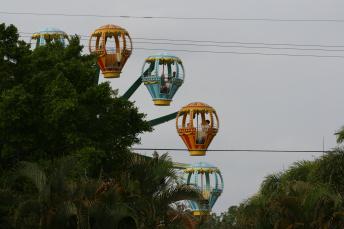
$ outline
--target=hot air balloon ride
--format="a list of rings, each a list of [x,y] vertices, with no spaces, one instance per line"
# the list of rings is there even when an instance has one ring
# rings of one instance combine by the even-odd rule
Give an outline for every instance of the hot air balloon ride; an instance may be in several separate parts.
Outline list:
[[[118,78],[126,62],[130,56],[132,52],[132,42],[128,32],[123,28],[120,27],[120,26],[108,24],[100,27],[94,31],[91,35],[89,42],[89,48],[90,52],[97,55],[98,59],[97,63],[103,74],[105,78]]]
[[[166,53],[159,54],[147,57],[143,66],[141,75],[142,81],[146,86],[152,98],[155,105],[162,106],[169,106],[171,102],[173,97],[179,88],[183,83],[185,75],[183,65],[181,60],[176,56]]]
[[[57,28],[49,27],[46,28],[38,32],[34,33],[31,37],[32,40],[35,40],[35,48],[46,44],[52,42],[59,42],[63,44],[65,46],[68,41],[68,34],[63,31]]]
[[[208,215],[211,211],[212,208],[219,197],[222,193],[224,186],[223,178],[219,169],[215,166],[205,162],[198,162],[200,163],[193,164],[188,167],[184,170],[184,182],[188,185],[192,186],[199,190],[202,196],[202,199],[195,201],[188,200],[189,205],[192,211],[193,215],[197,216],[201,216]]]
[[[216,134],[217,134],[219,127],[219,122],[217,114],[214,108],[204,103],[198,102],[188,104],[180,109],[177,115],[176,122],[176,127],[179,134],[182,139],[186,145],[189,151],[191,156],[204,156],[208,147]]]

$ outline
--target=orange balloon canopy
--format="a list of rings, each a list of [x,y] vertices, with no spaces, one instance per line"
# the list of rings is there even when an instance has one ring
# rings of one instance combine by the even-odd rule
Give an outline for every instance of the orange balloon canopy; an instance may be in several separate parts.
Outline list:
[[[179,134],[182,139],[186,145],[189,151],[191,156],[202,156],[206,154],[206,151],[211,142],[218,131],[219,125],[219,121],[215,109],[208,105],[204,103],[199,102],[195,102],[187,105],[180,109],[177,116],[176,121],[176,127]]]
[[[125,29],[118,26],[109,24],[110,25],[105,25],[95,30],[91,35],[89,42],[89,49],[91,53],[98,55],[98,65],[104,75],[105,78],[116,78],[120,76],[121,71],[132,52],[132,42],[130,37],[128,33]]]

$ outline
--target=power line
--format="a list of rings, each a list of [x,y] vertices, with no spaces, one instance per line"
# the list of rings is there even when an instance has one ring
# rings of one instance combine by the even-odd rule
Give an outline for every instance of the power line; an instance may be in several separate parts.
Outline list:
[[[227,51],[221,51],[201,50],[194,50],[178,49],[150,48],[145,48],[135,47],[136,50],[145,50],[158,51],[177,52],[199,53],[204,53],[223,54],[229,54],[248,55],[253,55],[272,56],[279,56],[298,57],[306,57],[325,58],[339,58],[343,60],[344,56],[338,55],[327,55],[299,54],[279,53],[272,53],[252,52],[247,52]]]
[[[178,20],[191,20],[196,21],[194,20],[209,21],[216,21],[239,22],[316,22],[337,23],[343,23],[344,19],[306,19],[298,18],[300,19],[284,18],[233,18],[211,17],[184,17],[162,16],[146,16],[124,15],[111,15],[89,14],[77,14],[55,13],[49,13],[27,12],[16,12],[0,11],[0,14],[9,15],[20,15],[43,16],[52,16],[75,17],[84,17],[107,18],[112,18],[135,19],[155,19]]]
[[[222,41],[206,40],[202,40],[182,39],[176,39],[156,38],[135,37],[131,38],[134,40],[138,40],[159,41],[180,42],[205,43],[224,44],[231,44],[250,45],[254,45],[275,46],[282,46],[309,47],[332,48],[344,48],[344,45],[334,45],[314,44],[305,44],[285,43],[278,43],[258,42],[251,42],[231,41]],[[30,34],[32,35],[34,33],[22,32],[18,32],[21,34]],[[77,35],[79,36],[88,38],[91,36],[87,35]],[[88,40],[86,39],[81,39],[84,40]],[[75,34],[70,34],[73,35]]]
[[[279,47],[259,46],[255,46],[235,45],[226,45],[202,44],[184,43],[180,43],[162,42],[158,42],[140,41],[136,41],[133,43],[138,44],[142,44],[163,45],[184,46],[209,47],[226,48],[234,48],[255,49],[264,49],[281,50],[285,50],[306,51],[315,51],[336,52],[344,52],[344,49],[333,49],[313,48],[301,48],[283,47]],[[84,41],[88,41],[88,39],[84,39],[82,38],[79,40]],[[28,36],[20,36],[23,37],[30,37]]]
[[[287,153],[318,153],[331,152],[333,151],[315,150],[283,150],[265,149],[208,149],[205,151],[212,152],[268,152]],[[188,149],[176,148],[137,148],[133,147],[135,148],[131,148],[131,150],[140,151],[153,151],[157,150],[164,151],[189,151]]]
[[[343,52],[344,50],[344,49],[331,49],[311,48],[296,48],[286,47],[282,47],[254,46],[234,45],[226,45],[202,44],[182,43],[160,42],[147,42],[137,41],[134,43],[143,44],[148,44],[161,45],[188,46],[207,47],[212,47],[231,48],[238,48],[257,49],[264,49],[283,50],[287,50],[306,51],[327,51],[331,52],[332,51],[339,52]]]
[[[310,44],[303,44],[283,43],[275,43],[255,42],[249,42],[229,41],[222,41],[202,40],[191,40],[183,39],[185,40],[175,39],[155,38],[140,38],[137,37],[132,39],[149,40],[158,40],[169,41],[186,42],[205,43],[225,44],[235,44],[254,45],[258,45],[277,46],[303,46],[316,47],[335,48],[343,48],[344,46],[344,45],[330,45]]]
[[[155,48],[136,47],[134,48],[137,50],[142,50],[161,51],[178,52],[201,53],[225,54],[229,54],[252,55],[275,56],[301,57],[305,57],[326,58],[344,58],[344,56],[342,55],[329,55],[307,54],[303,54],[281,53],[272,53],[252,52],[230,51],[226,51],[204,50],[200,50],[178,49]],[[241,46],[237,46],[231,45],[233,46],[221,46],[224,47],[238,48],[261,49],[274,49],[285,50],[308,51],[335,51],[339,52],[344,50],[324,49],[309,49],[303,48],[305,49],[297,48],[287,48],[269,47],[265,47]],[[155,42],[138,42],[136,43],[152,44],[156,44],[160,45],[164,44],[175,45],[181,45],[200,46],[204,47],[208,46],[215,46],[213,45],[209,45],[187,44],[167,43]],[[29,36],[20,36],[23,37],[31,37]],[[83,40],[87,40],[85,39],[80,39]],[[220,46],[216,46],[214,47],[218,47]]]
[[[222,54],[228,54],[247,55],[251,55],[272,56],[277,56],[298,57],[304,57],[325,58],[335,58],[344,59],[344,54],[343,56],[339,55],[325,55],[305,54],[301,54],[281,53],[271,53],[253,52],[249,52],[229,51],[222,51],[202,50],[195,50],[179,49],[175,49],[155,48],[150,48],[136,47],[133,49],[137,50],[156,51],[176,52],[197,53],[201,53]]]

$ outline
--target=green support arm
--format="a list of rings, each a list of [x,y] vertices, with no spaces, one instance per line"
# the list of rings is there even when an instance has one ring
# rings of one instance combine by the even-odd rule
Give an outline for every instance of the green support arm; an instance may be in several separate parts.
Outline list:
[[[142,82],[142,80],[141,75],[134,83],[122,96],[122,98],[127,99],[129,99],[131,97],[141,84]],[[149,72],[151,72],[154,67],[154,65],[151,65],[150,68],[149,68],[142,74],[145,76],[147,76]]]
[[[168,115],[163,116],[149,121],[149,122],[151,126],[155,126],[171,120],[176,118],[178,113],[179,112],[175,112]],[[134,83],[122,96],[122,98],[127,99],[128,99],[131,97],[141,84],[142,82],[142,77],[140,76]],[[144,76],[148,74],[148,72],[152,70],[153,67],[154,69],[154,65],[151,65],[143,74]]]
[[[131,97],[141,84],[142,82],[142,80],[141,75],[134,83],[122,96],[122,98],[127,99],[127,100]]]
[[[178,113],[179,112],[175,112],[170,114],[154,119],[149,121],[149,122],[151,126],[155,126],[169,121],[176,118]]]
[[[100,69],[98,65],[96,65],[96,77],[94,78],[96,86],[97,85],[99,84],[99,81]]]
[[[129,99],[132,95],[137,89],[137,88],[141,85],[142,81],[141,75],[134,83],[126,92],[122,97],[122,98]],[[97,65],[96,69],[96,73],[95,82],[97,84],[99,84],[99,79],[100,69],[98,65]],[[148,71],[147,71],[143,74],[147,74]]]

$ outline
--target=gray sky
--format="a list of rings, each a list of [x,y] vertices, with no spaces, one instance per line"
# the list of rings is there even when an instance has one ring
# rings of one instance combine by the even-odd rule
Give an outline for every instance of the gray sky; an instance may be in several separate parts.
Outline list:
[[[209,148],[216,149],[260,149],[321,150],[324,136],[326,150],[336,146],[334,132],[344,125],[343,67],[344,59],[328,58],[197,53],[173,52],[183,60],[186,72],[186,80],[176,95],[170,107],[157,107],[153,105],[149,93],[142,85],[131,98],[139,108],[150,119],[173,112],[190,102],[201,101],[213,106],[217,111],[220,119],[220,131]],[[60,17],[12,15],[0,15],[0,22],[15,24],[21,32],[34,32],[48,26],[58,27],[68,33],[88,35],[99,26],[106,24],[117,24],[127,29],[132,37],[251,42],[344,45],[344,23],[312,22],[257,22],[181,20],[131,19],[79,17]],[[131,0],[117,1],[62,0],[58,1],[19,0],[3,1],[0,11],[81,14],[194,17],[322,19],[344,19],[344,1],[340,0],[268,0],[252,1],[246,0],[200,1],[190,0],[160,1],[156,0],[136,1]],[[293,162],[305,159],[312,159],[320,155],[315,153],[254,153],[210,152],[204,157],[190,157],[187,152],[169,152],[174,161],[189,163],[206,161],[218,166],[222,171],[225,182],[225,189],[214,208],[216,212],[224,211],[231,205],[237,204],[256,193],[263,178],[268,174],[286,169]],[[124,93],[139,75],[145,57],[160,51],[135,50],[135,47],[227,51],[306,54],[306,51],[279,50],[262,50],[231,48],[162,46],[134,43],[134,51],[127,63],[120,78],[110,81],[113,88],[119,88],[120,94]],[[172,121],[155,128],[154,132],[142,135],[142,147],[171,148],[185,148],[175,129],[175,123]],[[344,52],[313,52],[307,51],[308,54],[336,55],[344,55]]]

